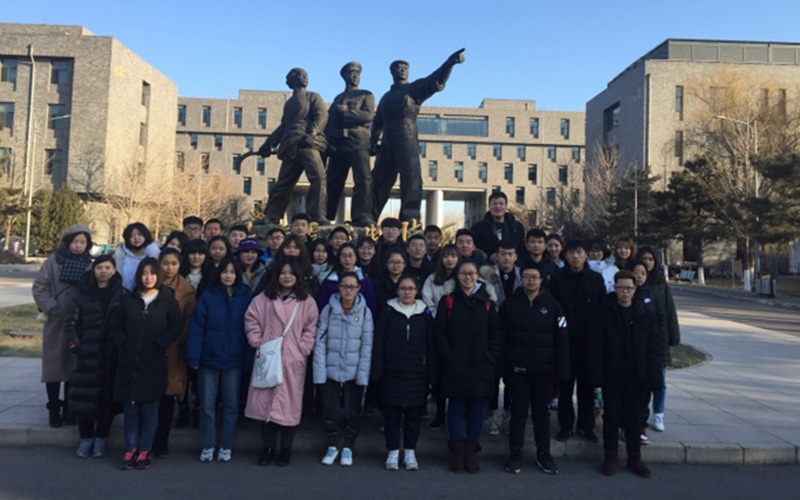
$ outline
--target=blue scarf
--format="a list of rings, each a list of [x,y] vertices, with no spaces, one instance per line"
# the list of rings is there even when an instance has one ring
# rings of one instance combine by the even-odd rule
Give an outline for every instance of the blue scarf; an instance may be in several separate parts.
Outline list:
[[[92,261],[91,255],[87,252],[77,255],[73,253],[65,246],[61,246],[56,253],[56,262],[62,266],[60,277],[60,281],[67,283],[71,283],[75,284],[81,282]]]

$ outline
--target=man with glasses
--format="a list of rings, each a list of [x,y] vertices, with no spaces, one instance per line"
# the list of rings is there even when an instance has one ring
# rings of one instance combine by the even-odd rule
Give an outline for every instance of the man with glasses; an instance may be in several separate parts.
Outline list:
[[[203,235],[203,220],[196,216],[189,216],[184,218],[182,222],[184,232],[190,240],[198,239],[202,239]]]
[[[376,244],[376,253],[375,258],[381,267],[385,264],[389,251],[393,249],[400,249],[405,257],[406,253],[405,246],[401,236],[402,232],[402,223],[397,218],[391,217],[387,217],[381,221],[380,225],[381,229],[381,235]]]
[[[417,280],[420,288],[427,278],[435,269],[435,265],[426,258],[427,251],[425,237],[421,234],[415,234],[408,239],[407,244],[407,249],[408,265],[405,272],[414,276]]]
[[[485,253],[492,264],[497,264],[497,251],[499,241],[505,239],[513,241],[518,255],[522,255],[525,250],[524,239],[525,234],[522,224],[515,220],[514,216],[508,212],[508,198],[502,191],[493,191],[489,198],[489,210],[485,215],[484,219],[474,224],[471,229],[473,233],[476,247]]]
[[[599,312],[598,329],[589,340],[589,377],[594,384],[602,386],[604,402],[603,425],[603,436],[605,455],[602,472],[610,476],[615,474],[617,468],[619,429],[624,428],[628,460],[627,467],[640,477],[649,478],[650,472],[641,459],[641,443],[642,401],[649,397],[650,391],[663,387],[662,359],[663,353],[663,340],[657,322],[655,310],[647,308],[642,300],[635,298],[635,276],[631,271],[623,270],[614,275],[614,291]]]
[[[273,260],[275,255],[285,238],[285,234],[282,228],[276,226],[270,229],[267,234],[267,247],[261,258],[263,260],[269,265]]]

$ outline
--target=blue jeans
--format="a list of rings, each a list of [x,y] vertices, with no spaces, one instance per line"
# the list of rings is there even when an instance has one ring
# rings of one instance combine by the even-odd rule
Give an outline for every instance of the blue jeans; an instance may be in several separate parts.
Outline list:
[[[138,448],[139,451],[151,451],[158,419],[158,413],[159,401],[130,404],[125,405],[123,414],[124,438],[126,451],[134,450]]]
[[[447,424],[451,441],[458,441],[464,439],[464,414],[466,409],[467,416],[466,439],[471,442],[478,443],[481,435],[484,417],[483,415],[486,398],[449,398],[447,413]]]
[[[652,396],[653,414],[663,414],[665,409],[666,383],[666,368],[662,368],[662,374],[664,378],[664,387],[656,391],[652,391]],[[642,414],[643,418],[643,425],[646,425],[650,415],[649,402],[650,404],[650,393],[648,393],[645,400],[643,402],[643,410]]]
[[[222,434],[220,442],[220,449],[231,449],[235,440],[235,432],[239,411],[238,402],[242,367],[231,368],[223,370],[202,366],[198,370],[198,393],[200,408],[199,430],[200,444],[203,449],[214,448],[216,444],[216,428],[215,421],[217,396],[220,392],[223,405],[222,418]]]

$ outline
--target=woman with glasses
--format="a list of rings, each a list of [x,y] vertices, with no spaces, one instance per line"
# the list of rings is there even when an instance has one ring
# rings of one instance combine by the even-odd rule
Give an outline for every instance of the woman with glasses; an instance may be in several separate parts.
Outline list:
[[[349,272],[357,273],[360,283],[360,292],[374,317],[376,313],[376,294],[374,290],[372,281],[362,271],[357,265],[357,252],[355,246],[351,243],[343,243],[339,248],[334,267],[334,271],[330,273],[321,286],[317,299],[317,303],[320,310],[322,310],[334,294],[338,292],[339,278],[342,274]]]
[[[384,269],[376,283],[376,296],[377,310],[380,312],[385,311],[387,302],[391,299],[397,296],[397,288],[400,277],[404,274],[407,264],[405,258],[405,254],[399,249],[392,249],[388,251]]]

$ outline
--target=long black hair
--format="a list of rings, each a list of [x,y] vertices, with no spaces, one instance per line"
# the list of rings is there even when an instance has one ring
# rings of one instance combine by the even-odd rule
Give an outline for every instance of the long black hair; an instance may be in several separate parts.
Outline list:
[[[243,274],[242,267],[237,258],[231,256],[227,256],[221,260],[213,275],[212,281],[215,285],[224,286],[221,282],[221,275],[228,265],[232,265],[236,276],[234,283],[232,286],[234,290],[238,288],[242,285],[243,279]]]
[[[189,263],[189,255],[195,253],[200,253],[205,255],[205,259],[201,269],[201,273],[205,274],[212,264],[208,251],[208,246],[204,240],[200,239],[195,239],[189,241],[184,251],[182,252],[186,258],[182,262],[180,270],[180,274],[185,278],[191,271]]]
[[[293,290],[298,300],[303,300],[309,297],[309,293],[305,282],[303,270],[298,260],[293,257],[284,257],[280,260],[275,262],[271,278],[263,293],[270,299],[275,300],[279,299],[280,286],[279,281],[280,275],[284,266],[288,265],[296,280]]]

